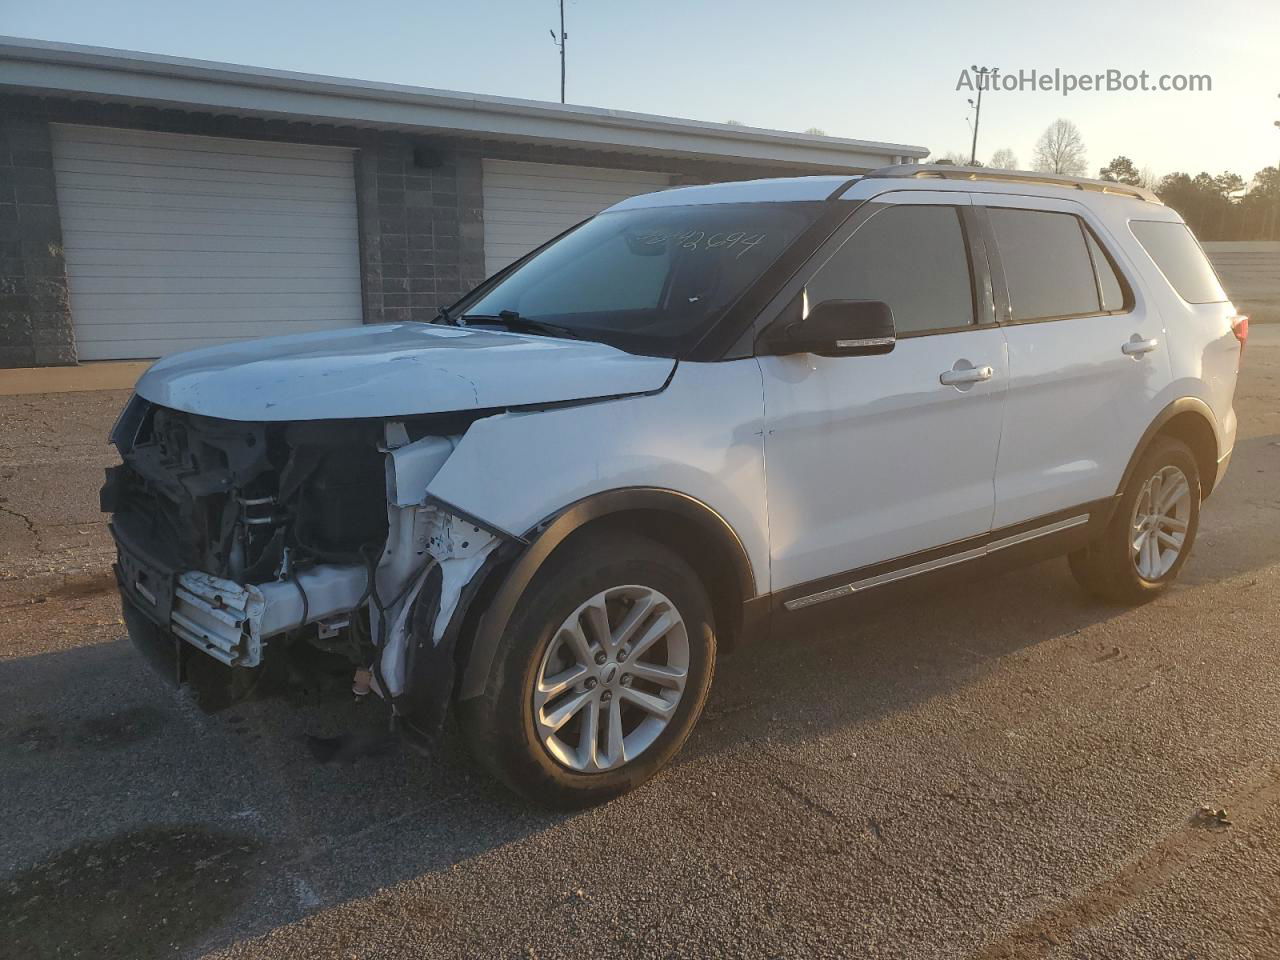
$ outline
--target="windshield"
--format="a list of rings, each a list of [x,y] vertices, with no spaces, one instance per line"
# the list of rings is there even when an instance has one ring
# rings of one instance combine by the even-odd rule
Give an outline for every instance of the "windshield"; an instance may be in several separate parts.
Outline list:
[[[822,211],[822,203],[764,202],[643,208],[602,213],[540,251],[459,311],[471,322],[514,313],[520,320],[562,328],[567,335],[604,341],[631,352],[674,357],[692,347]]]

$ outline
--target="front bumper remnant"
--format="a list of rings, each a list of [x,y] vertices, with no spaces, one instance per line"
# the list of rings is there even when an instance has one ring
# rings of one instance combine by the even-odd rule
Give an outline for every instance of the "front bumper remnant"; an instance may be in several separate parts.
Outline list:
[[[255,667],[260,664],[262,656],[261,618],[266,605],[260,590],[253,586],[243,586],[204,573],[192,571],[177,576],[170,626],[174,635],[229,666]]]
[[[174,635],[229,666],[254,667],[261,663],[264,640],[272,636],[355,608],[363,598],[367,584],[367,569],[358,565],[323,565],[299,573],[288,580],[247,586],[197,571],[188,571],[176,577],[173,605],[168,626]]]

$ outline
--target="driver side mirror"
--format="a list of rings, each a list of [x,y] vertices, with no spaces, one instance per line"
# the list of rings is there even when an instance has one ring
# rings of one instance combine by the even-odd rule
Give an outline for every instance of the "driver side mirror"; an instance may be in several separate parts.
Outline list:
[[[800,319],[773,325],[764,335],[761,352],[771,355],[783,356],[807,353],[829,357],[877,355],[893,351],[896,341],[896,332],[891,309],[884,301],[858,300],[826,300],[811,308],[807,316]]]

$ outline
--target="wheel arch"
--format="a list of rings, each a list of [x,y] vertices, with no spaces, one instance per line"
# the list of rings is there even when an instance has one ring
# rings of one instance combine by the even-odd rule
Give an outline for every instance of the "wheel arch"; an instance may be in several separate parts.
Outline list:
[[[1217,484],[1219,445],[1214,416],[1208,405],[1197,397],[1182,397],[1168,404],[1149,425],[1131,456],[1116,492],[1117,497],[1123,493],[1131,481],[1138,462],[1157,436],[1170,436],[1186,444],[1195,458],[1201,477],[1202,499],[1206,499]]]
[[[460,639],[461,679],[456,698],[465,700],[482,694],[505,628],[523,592],[552,555],[585,532],[611,528],[630,530],[666,545],[682,556],[702,578],[710,597],[718,631],[729,640],[756,626],[754,614],[759,608],[755,575],[748,553],[734,529],[718,512],[700,500],[674,490],[652,487],[632,487],[601,492],[579,500],[534,526],[524,537],[528,544],[509,561],[488,572],[489,581],[474,593],[489,598],[486,607]]]

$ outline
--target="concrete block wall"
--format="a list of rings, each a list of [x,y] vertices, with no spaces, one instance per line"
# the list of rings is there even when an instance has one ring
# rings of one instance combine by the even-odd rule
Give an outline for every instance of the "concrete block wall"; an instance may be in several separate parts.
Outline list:
[[[482,187],[478,165],[461,162],[449,142],[436,143],[402,135],[380,135],[366,145],[358,159],[366,322],[426,321],[484,278],[482,207]]]
[[[14,113],[0,113],[0,368],[74,363],[76,358],[72,331],[48,125],[40,118]]]

